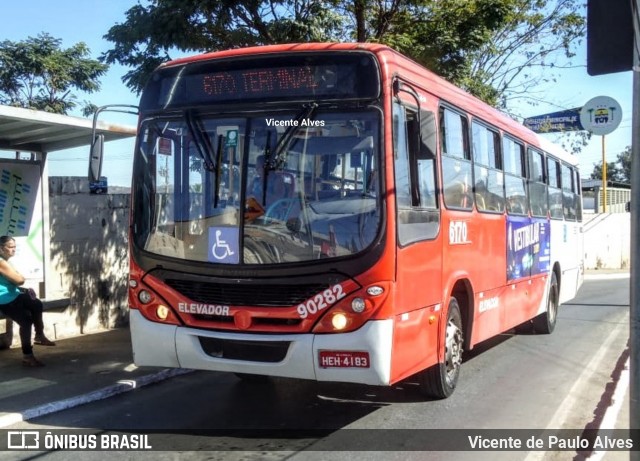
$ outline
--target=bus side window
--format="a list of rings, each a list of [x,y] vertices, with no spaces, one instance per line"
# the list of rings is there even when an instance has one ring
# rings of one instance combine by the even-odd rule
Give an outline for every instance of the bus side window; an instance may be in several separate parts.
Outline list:
[[[583,218],[582,211],[583,213],[582,206],[582,197],[581,182],[580,178],[579,171],[572,166],[572,170],[574,174],[576,189],[575,193],[574,198],[576,202],[576,217],[577,221],[582,222]]]
[[[529,169],[528,173],[529,185],[529,202],[532,216],[541,217],[547,217],[548,208],[547,183],[544,158],[543,154],[532,149],[528,149],[528,153]]]
[[[503,139],[503,147],[505,179],[506,205],[508,213],[513,214],[524,215],[528,214],[528,204],[525,180],[524,147],[523,145],[510,138],[505,136]]]
[[[561,187],[561,182],[560,163],[556,160],[547,156],[548,185],[549,197],[549,209],[550,217],[554,219],[563,219],[563,199]]]
[[[420,117],[417,112],[402,105],[398,102],[394,102],[393,108],[394,152],[394,169],[399,243],[403,245],[422,240],[435,238],[438,234],[440,218],[436,198],[436,176],[434,152],[428,153],[433,148],[432,141],[435,137],[435,117],[427,112],[421,112]]]
[[[474,164],[474,195],[476,207],[479,211],[496,212],[502,212],[504,209],[504,176],[501,169],[502,165],[501,158],[499,137],[498,133],[475,121],[472,124],[472,145]]]
[[[563,206],[564,216],[565,220],[575,221],[577,217],[576,202],[576,190],[575,177],[570,166],[563,163],[561,167],[562,175],[562,186]]]
[[[440,125],[443,179],[444,201],[446,206],[451,208],[471,210],[473,205],[473,193],[470,155],[468,145],[468,125],[466,117],[448,108],[440,107]]]

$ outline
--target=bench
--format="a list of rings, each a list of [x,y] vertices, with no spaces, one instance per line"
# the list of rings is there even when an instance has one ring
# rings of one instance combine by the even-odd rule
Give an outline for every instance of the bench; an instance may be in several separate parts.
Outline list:
[[[5,333],[0,335],[0,349],[7,348],[13,343],[13,321],[5,317],[5,315],[0,311],[0,320],[5,319]],[[56,310],[65,310],[70,304],[70,298],[62,298],[60,299],[48,300],[42,299],[43,307],[43,311]]]

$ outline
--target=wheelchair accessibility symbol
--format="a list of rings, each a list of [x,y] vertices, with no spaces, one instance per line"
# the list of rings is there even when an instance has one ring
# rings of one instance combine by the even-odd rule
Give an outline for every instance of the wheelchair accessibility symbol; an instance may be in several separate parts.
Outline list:
[[[239,261],[238,249],[239,245],[239,233],[237,228],[229,227],[213,227],[209,229],[209,255],[208,260],[212,262],[230,264],[237,264]]]

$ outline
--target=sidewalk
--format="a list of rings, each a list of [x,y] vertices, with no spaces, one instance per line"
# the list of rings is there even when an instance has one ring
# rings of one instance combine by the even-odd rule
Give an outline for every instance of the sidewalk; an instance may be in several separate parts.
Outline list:
[[[22,354],[20,348],[0,350],[0,428],[93,401],[102,399],[190,371],[179,369],[166,369],[151,367],[137,367],[133,364],[130,335],[128,328],[122,328],[56,341],[57,347],[34,346],[34,354],[47,365],[39,368],[28,368],[21,365]]]
[[[585,280],[596,280],[618,278],[630,278],[630,269],[587,269],[585,272]]]

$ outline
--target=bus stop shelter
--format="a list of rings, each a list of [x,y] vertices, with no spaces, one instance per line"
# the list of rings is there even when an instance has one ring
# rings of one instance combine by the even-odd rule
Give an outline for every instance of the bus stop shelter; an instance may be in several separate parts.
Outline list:
[[[12,235],[17,241],[18,253],[12,262],[27,280],[26,286],[33,287],[45,303],[63,304],[65,295],[57,287],[55,269],[51,268],[49,198],[49,181],[47,160],[52,153],[78,147],[86,146],[87,164],[88,169],[92,129],[92,120],[26,109],[0,105],[0,151],[3,155],[0,159],[0,235]],[[136,127],[102,122],[97,125],[97,133],[104,135],[105,142],[123,139],[135,136]]]

